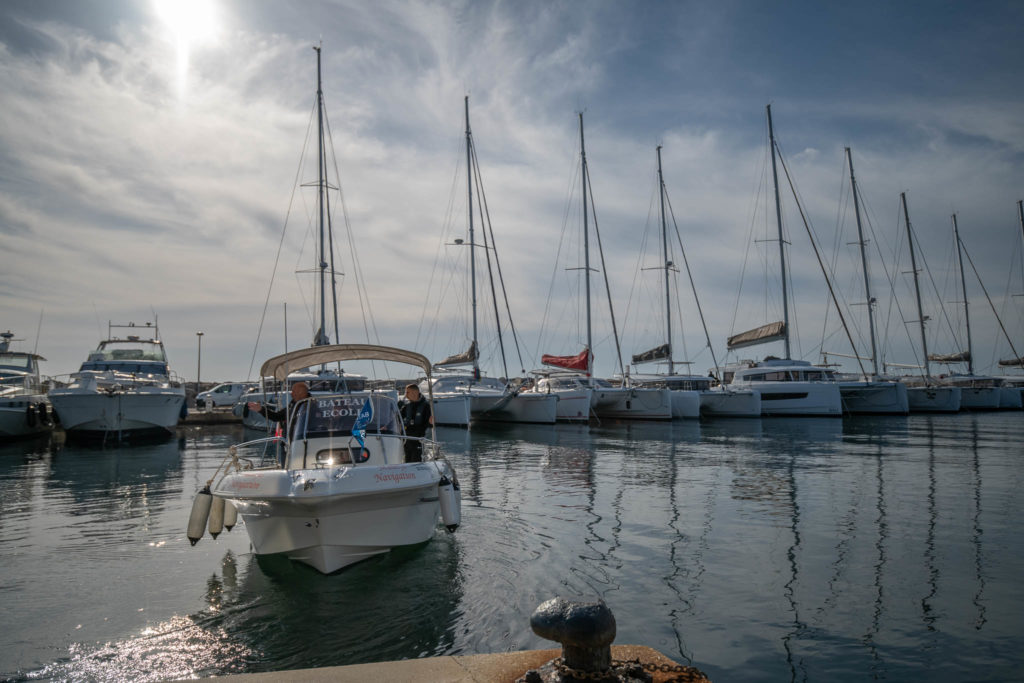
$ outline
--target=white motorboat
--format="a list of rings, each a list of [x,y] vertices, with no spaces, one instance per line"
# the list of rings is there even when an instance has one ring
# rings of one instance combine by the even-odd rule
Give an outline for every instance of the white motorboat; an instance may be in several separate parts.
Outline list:
[[[451,532],[461,523],[459,483],[451,465],[442,457],[436,438],[406,437],[395,398],[384,393],[337,393],[304,398],[290,412],[283,435],[232,446],[222,474],[218,469],[208,488],[196,497],[188,535],[194,544],[208,523],[214,538],[224,524],[224,513],[241,515],[257,555],[282,554],[327,574],[396,547],[424,543],[434,536],[439,516]],[[427,372],[429,400],[433,400],[429,390],[430,362],[420,354],[395,348],[365,345],[324,345],[287,353],[265,362],[260,375],[284,381],[293,371],[319,364],[345,360],[368,359],[414,364]],[[411,439],[423,442],[423,462],[406,462],[403,443]]]
[[[762,415],[821,416],[842,416],[842,404],[839,386],[835,381],[831,370],[812,365],[808,361],[778,359],[769,357],[759,362],[743,361],[738,364],[728,365],[724,370],[724,382],[734,388],[756,389],[760,395]]]
[[[184,411],[185,391],[183,384],[168,368],[168,360],[156,326],[146,322],[145,326],[108,324],[108,339],[101,341],[95,351],[91,352],[77,373],[73,373],[68,384],[50,390],[48,396],[65,431],[70,437],[88,439],[115,440],[172,434]],[[122,338],[113,335],[114,329],[128,329],[137,334],[129,334]]]
[[[542,369],[531,372],[536,378],[532,386],[520,394],[549,394],[557,397],[556,418],[558,422],[588,422],[591,415],[593,389],[582,374],[568,371],[553,371]]]
[[[54,424],[52,408],[41,385],[39,366],[39,361],[46,360],[41,356],[30,352],[11,351],[10,346],[14,336],[9,330],[0,334],[0,440],[38,435],[51,430]]]

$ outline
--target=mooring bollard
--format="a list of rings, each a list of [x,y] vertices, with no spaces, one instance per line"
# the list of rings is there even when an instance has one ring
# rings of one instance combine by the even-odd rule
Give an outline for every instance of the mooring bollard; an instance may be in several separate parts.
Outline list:
[[[629,663],[625,666],[612,667],[611,646],[616,634],[616,624],[614,616],[602,599],[592,603],[574,602],[561,598],[554,598],[543,603],[536,608],[530,620],[532,630],[541,637],[558,642],[562,645],[562,657],[547,663],[539,669],[527,671],[518,681],[525,683],[558,683],[581,680],[602,681],[652,681],[651,676],[638,664]]]

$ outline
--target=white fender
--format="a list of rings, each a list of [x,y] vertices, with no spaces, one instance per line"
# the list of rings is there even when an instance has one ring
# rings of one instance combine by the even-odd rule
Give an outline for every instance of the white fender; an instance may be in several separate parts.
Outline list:
[[[231,503],[225,500],[224,527],[230,532],[237,523],[238,513],[237,508]]]
[[[211,493],[209,487],[205,487],[195,497],[189,519],[187,529],[187,536],[193,546],[201,539],[205,531],[213,498]]]
[[[214,540],[222,531],[224,526],[225,512],[225,499],[215,496],[212,502],[209,518],[209,531]]]
[[[447,476],[443,476],[439,482],[439,498],[442,520],[446,528],[449,532],[453,532],[457,529],[461,522],[461,491],[458,486],[457,479],[454,484]]]

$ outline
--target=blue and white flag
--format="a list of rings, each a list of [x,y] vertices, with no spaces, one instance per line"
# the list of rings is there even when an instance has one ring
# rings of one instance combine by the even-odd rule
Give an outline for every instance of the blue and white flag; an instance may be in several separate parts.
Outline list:
[[[352,434],[360,444],[361,452],[357,462],[364,462],[369,457],[369,453],[366,449],[364,440],[367,426],[371,421],[373,416],[373,406],[369,396],[365,401],[352,428]]]

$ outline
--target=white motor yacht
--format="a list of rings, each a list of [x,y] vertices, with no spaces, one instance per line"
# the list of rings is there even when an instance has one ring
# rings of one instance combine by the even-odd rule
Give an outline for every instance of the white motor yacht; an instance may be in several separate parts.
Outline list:
[[[806,361],[780,359],[769,357],[759,362],[745,361],[725,367],[723,376],[725,383],[735,388],[756,389],[760,394],[762,415],[814,416],[842,416],[842,403],[839,386],[835,381],[831,370],[815,366]]]
[[[102,440],[113,439],[117,440],[150,436],[166,436],[172,434],[183,412],[186,391],[180,380],[170,372],[164,346],[160,340],[158,327],[148,323],[144,326],[108,324],[108,339],[101,341],[95,351],[91,352],[77,373],[73,373],[67,385],[50,389],[48,397],[65,431],[70,437]],[[113,330],[121,328],[142,334],[130,334],[123,338],[113,336]]]
[[[37,354],[10,350],[14,335],[9,331],[0,334],[0,439],[4,440],[41,434],[51,430],[54,422],[52,409],[41,384],[38,362],[45,359]]]
[[[282,554],[327,574],[395,547],[427,542],[435,533],[439,516],[450,532],[460,524],[460,496],[454,468],[442,457],[435,437],[417,439],[424,444],[422,462],[406,462],[403,445],[406,440],[396,400],[386,393],[342,392],[305,398],[290,413],[283,435],[232,446],[224,468],[197,497],[189,527],[189,538],[194,542],[201,536],[208,517],[211,534],[219,533],[228,503],[242,517],[257,555]],[[273,357],[262,366],[261,375],[284,381],[293,371],[322,363],[358,359],[382,360],[416,365],[428,373],[427,398],[432,401],[429,381],[431,366],[426,358],[411,351],[370,345],[322,345]]]

